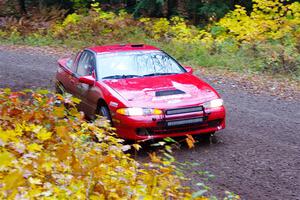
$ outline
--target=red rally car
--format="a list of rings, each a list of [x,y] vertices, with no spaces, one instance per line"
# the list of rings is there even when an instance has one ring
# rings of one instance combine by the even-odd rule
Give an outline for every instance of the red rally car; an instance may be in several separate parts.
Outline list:
[[[166,53],[156,47],[145,45],[134,45],[130,44],[126,45],[99,46],[87,48],[80,52],[73,58],[65,58],[58,61],[59,65],[56,76],[57,81],[56,88],[59,93],[67,92],[82,100],[78,108],[85,112],[86,116],[90,118],[98,114],[106,117],[112,123],[120,137],[132,140],[144,140],[158,138],[182,136],[189,134],[192,135],[200,135],[198,134],[210,135],[214,132],[225,128],[225,109],[223,105],[223,101],[218,93],[207,83],[192,74],[192,68],[182,66],[173,58]]]

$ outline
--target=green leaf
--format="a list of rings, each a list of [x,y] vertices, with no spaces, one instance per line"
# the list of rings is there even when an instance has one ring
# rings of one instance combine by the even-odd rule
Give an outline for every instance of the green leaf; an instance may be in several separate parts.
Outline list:
[[[23,92],[27,93],[31,93],[34,92],[30,89],[24,89]]]
[[[204,183],[200,182],[199,182],[195,185],[198,186],[204,187],[206,185]]]
[[[75,104],[79,104],[81,101],[81,100],[75,97],[71,97],[71,99],[70,97],[71,101],[75,103]]]
[[[197,197],[202,197],[207,191],[208,190],[200,190],[192,194],[192,199],[199,198]]]
[[[177,142],[173,139],[169,137],[165,138],[164,137],[164,141],[172,143],[176,143]]]
[[[10,88],[6,88],[3,90],[6,94],[10,94],[11,93],[11,89]]]
[[[38,91],[37,89],[37,93],[42,95],[46,95],[50,93],[49,92],[48,90],[39,89]]]
[[[190,164],[192,165],[190,166],[200,166],[201,164],[196,162],[194,162]]]

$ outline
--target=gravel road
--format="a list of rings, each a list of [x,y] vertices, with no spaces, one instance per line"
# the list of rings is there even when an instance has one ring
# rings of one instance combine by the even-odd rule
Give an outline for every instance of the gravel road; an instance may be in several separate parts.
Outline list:
[[[221,198],[226,190],[234,192],[240,195],[242,199],[286,199],[293,200],[300,199],[300,99],[291,101],[279,100],[276,96],[260,95],[256,95],[239,88],[238,86],[232,87],[230,80],[220,83],[213,83],[210,77],[201,77],[209,82],[219,91],[226,103],[227,111],[227,128],[217,134],[218,143],[214,144],[201,143],[191,150],[184,146],[181,149],[175,150],[174,156],[180,161],[185,162],[196,162],[202,164],[186,170],[186,174],[193,180],[190,181],[196,183],[202,179],[198,176],[192,173],[207,170],[214,174],[215,178],[205,183],[213,189],[212,192]],[[54,77],[56,69],[56,60],[58,57],[54,55],[49,55],[33,50],[29,51],[19,50],[5,50],[0,48],[0,88],[9,87],[15,90],[27,88],[35,88],[39,87],[53,89]],[[141,158],[146,157],[144,152],[139,154]]]

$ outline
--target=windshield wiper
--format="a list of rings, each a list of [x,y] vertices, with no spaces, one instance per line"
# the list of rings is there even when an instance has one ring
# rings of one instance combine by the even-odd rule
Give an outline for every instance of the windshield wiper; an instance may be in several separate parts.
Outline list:
[[[108,76],[101,78],[104,79],[121,79],[128,78],[141,77],[138,75],[111,75],[113,76]]]
[[[168,75],[179,74],[177,73],[153,73],[149,74],[143,75],[144,77],[155,76]]]

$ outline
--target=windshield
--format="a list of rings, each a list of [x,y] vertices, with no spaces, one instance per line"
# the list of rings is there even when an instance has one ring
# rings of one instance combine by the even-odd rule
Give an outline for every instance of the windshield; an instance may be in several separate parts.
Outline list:
[[[184,68],[178,64],[175,60],[162,51],[129,51],[125,52],[109,53],[101,54],[97,55],[97,74],[99,78],[104,79],[111,79],[130,78],[148,76],[153,76],[175,74],[182,73],[186,72]]]

